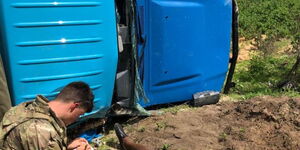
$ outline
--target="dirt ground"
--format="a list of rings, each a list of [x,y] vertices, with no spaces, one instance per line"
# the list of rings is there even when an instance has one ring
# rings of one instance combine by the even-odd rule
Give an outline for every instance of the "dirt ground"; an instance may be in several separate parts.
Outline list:
[[[237,102],[227,101],[222,101],[217,104],[195,108],[183,108],[176,111],[168,112],[161,115],[146,118],[132,124],[125,126],[125,130],[128,132],[129,136],[137,142],[146,145],[149,149],[188,150],[200,150],[219,149],[234,150],[232,149],[242,150],[281,149],[296,150],[300,150],[300,98],[289,98],[285,97],[281,98],[264,97],[260,97],[249,100]]]

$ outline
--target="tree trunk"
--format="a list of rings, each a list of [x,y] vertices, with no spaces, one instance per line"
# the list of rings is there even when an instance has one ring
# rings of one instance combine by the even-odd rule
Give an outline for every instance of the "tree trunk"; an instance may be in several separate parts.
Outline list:
[[[294,83],[292,82],[296,80],[297,72],[298,69],[300,65],[300,51],[298,51],[297,59],[295,63],[287,75],[282,81],[277,84],[277,88],[281,89],[282,88],[286,86],[290,83]]]

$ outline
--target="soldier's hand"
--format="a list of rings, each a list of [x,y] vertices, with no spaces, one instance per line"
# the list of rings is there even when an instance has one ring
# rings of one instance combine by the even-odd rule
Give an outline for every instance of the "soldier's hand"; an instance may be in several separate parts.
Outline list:
[[[83,144],[81,145],[74,150],[92,150],[91,146],[88,144]]]
[[[79,150],[90,150],[92,149],[87,140],[83,138],[77,138],[71,142],[68,146],[68,148],[67,146],[68,150],[76,150],[74,149]]]

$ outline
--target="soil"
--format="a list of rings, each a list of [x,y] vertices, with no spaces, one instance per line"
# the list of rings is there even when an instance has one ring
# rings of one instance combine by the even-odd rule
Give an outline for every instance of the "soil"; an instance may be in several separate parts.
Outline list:
[[[146,118],[125,127],[125,131],[127,131],[130,137],[136,142],[144,145],[151,149],[166,149],[171,150],[175,149],[186,150],[218,149],[235,150],[233,149],[242,150],[281,149],[296,150],[300,149],[300,98],[290,98],[284,97],[280,98],[266,97],[259,97],[250,100],[237,102],[227,101],[219,102],[218,104],[205,106],[196,108],[185,108],[176,112],[170,112],[160,115]]]
[[[244,38],[240,38],[239,43],[239,52],[238,61],[248,60],[251,59],[251,55],[256,51],[253,50],[257,50],[257,47],[252,43],[256,43],[255,42],[254,40],[245,40]]]

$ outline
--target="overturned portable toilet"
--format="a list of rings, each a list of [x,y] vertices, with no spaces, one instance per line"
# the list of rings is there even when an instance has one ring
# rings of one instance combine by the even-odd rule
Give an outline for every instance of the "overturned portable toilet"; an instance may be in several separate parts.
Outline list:
[[[83,0],[69,1],[64,1],[60,0],[54,1],[6,0],[0,2],[1,32],[1,54],[5,65],[13,106],[22,102],[34,99],[37,94],[41,94],[50,99],[54,98],[62,87],[73,81],[83,81],[89,84],[95,93],[94,108],[90,114],[105,113],[110,106],[113,92],[116,71],[118,51],[117,48],[117,39],[115,9],[114,1],[99,0],[87,1]]]
[[[232,0],[209,1],[189,0],[137,0],[136,11],[137,15],[136,19],[138,56],[140,78],[149,101],[148,103],[141,101],[142,106],[147,106],[181,101],[193,99],[193,94],[204,91],[215,91],[220,92],[223,86],[227,71],[228,71],[230,49],[232,16]]]
[[[1,53],[5,66],[12,99],[14,105],[33,99],[37,94],[41,94],[50,99],[54,98],[62,87],[73,81],[83,81],[88,83],[92,88],[95,94],[95,108],[88,116],[102,118],[111,106],[113,92],[122,99],[115,98],[114,102],[122,101],[124,96],[128,102],[125,106],[131,108],[138,108],[137,101],[144,107],[159,104],[169,103],[193,99],[193,94],[198,92],[209,91],[221,92],[228,68],[230,49],[230,40],[232,20],[232,0],[209,1],[189,0],[124,0],[108,1],[102,0],[82,1],[74,1],[52,0],[40,2],[25,0],[12,0],[10,1],[1,1],[0,13],[1,24]],[[121,28],[119,34],[128,39],[117,38],[117,25]],[[118,52],[118,43],[125,46],[123,51]],[[125,63],[118,59],[118,55],[127,62]],[[116,72],[118,80],[115,85]],[[119,8],[116,12],[115,4]],[[117,61],[119,66],[117,71]]]

